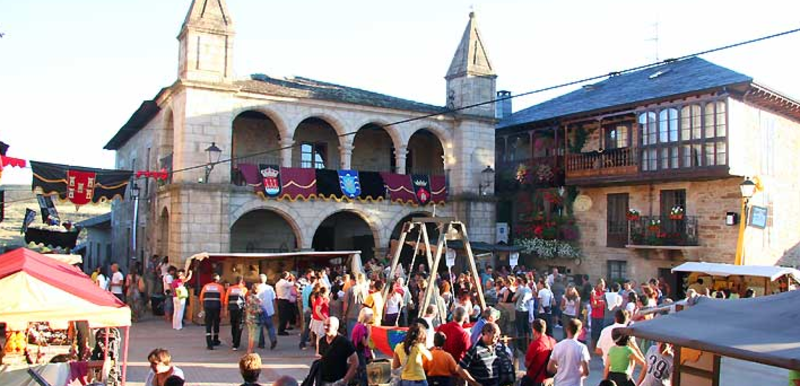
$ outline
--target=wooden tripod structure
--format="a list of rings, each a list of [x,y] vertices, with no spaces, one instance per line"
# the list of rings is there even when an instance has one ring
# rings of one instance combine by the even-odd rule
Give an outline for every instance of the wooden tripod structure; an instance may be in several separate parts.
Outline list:
[[[456,221],[452,218],[440,217],[423,217],[410,220],[403,225],[398,245],[393,255],[390,272],[387,281],[391,281],[397,271],[403,246],[409,233],[417,227],[425,246],[425,253],[430,272],[423,302],[417,306],[422,313],[431,302],[434,295],[439,292],[435,284],[436,278],[436,272],[440,264],[447,240],[462,240],[467,256],[471,273],[475,280],[481,309],[486,309],[486,304],[477,267],[465,226],[461,221]],[[427,231],[426,224],[435,223],[439,229],[439,236],[435,256],[432,256],[430,239]],[[439,311],[437,318],[443,321],[446,314],[443,305],[436,301]],[[391,284],[387,282],[382,294],[385,300],[388,295]],[[416,255],[419,245],[419,238],[415,247],[414,256]],[[413,268],[413,257],[412,259],[412,270]]]

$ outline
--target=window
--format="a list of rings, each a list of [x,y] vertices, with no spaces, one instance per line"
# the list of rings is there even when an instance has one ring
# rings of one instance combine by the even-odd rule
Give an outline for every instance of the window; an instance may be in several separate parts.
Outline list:
[[[605,129],[605,148],[608,149],[624,148],[629,146],[630,141],[629,132],[629,125],[621,124],[614,124],[616,125],[607,126]]]
[[[301,168],[309,168],[324,169],[326,163],[327,145],[324,143],[316,143],[314,144],[306,142],[301,144]]]
[[[661,215],[665,217],[669,215],[672,208],[676,206],[686,209],[686,192],[683,188],[678,190],[662,190],[660,193],[660,211]]]
[[[641,137],[641,171],[653,171],[723,165],[727,165],[727,120],[725,100],[717,100],[700,104],[696,103],[640,113],[638,120]]]
[[[621,194],[607,194],[607,247],[611,247],[624,248],[628,240],[628,222],[626,216],[628,209],[628,200],[629,198],[626,192]]]
[[[608,275],[609,282],[622,282],[626,280],[627,265],[626,261],[608,260],[607,263]]]

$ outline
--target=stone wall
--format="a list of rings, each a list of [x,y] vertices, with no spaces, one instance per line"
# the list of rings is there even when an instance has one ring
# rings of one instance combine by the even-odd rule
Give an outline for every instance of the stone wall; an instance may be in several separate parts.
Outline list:
[[[364,130],[362,129],[354,136],[351,169],[366,171],[391,171],[392,158],[394,154],[392,150],[393,146],[392,139],[384,129],[372,129]]]
[[[241,116],[236,117],[233,124],[232,143],[232,153],[234,157],[245,157],[249,155],[258,154],[247,158],[254,160],[280,160],[280,152],[276,150],[281,147],[279,133],[274,123],[266,117],[262,116],[258,117],[253,114],[246,116]],[[248,162],[244,160],[240,162]]]

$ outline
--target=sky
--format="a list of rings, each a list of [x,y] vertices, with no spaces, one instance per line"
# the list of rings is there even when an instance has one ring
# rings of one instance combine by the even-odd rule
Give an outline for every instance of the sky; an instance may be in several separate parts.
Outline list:
[[[788,0],[733,1],[729,0],[405,0],[401,1],[349,0],[297,0],[291,1],[227,0],[236,33],[234,44],[234,74],[240,79],[257,72],[276,77],[302,76],[438,105],[445,105],[445,74],[468,20],[469,12],[473,10],[497,75],[497,89],[520,93],[586,77],[608,73],[800,27],[800,2]],[[191,0],[73,0],[0,0],[0,97],[0,139],[11,146],[7,156],[88,167],[113,168],[115,153],[102,148],[144,100],[152,99],[161,88],[177,80],[178,34]],[[757,82],[800,101],[800,33],[702,57],[755,78]],[[571,90],[562,89],[512,100],[514,112]],[[1,184],[29,184],[30,170],[9,169],[3,173]]]

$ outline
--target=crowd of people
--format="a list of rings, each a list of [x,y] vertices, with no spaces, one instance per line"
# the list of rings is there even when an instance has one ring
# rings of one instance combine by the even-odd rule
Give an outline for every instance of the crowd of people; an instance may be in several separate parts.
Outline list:
[[[589,373],[590,357],[596,355],[603,360],[602,385],[671,385],[674,353],[670,344],[633,339],[617,329],[662,315],[672,304],[670,286],[657,278],[638,284],[632,281],[607,283],[603,278],[591,283],[586,275],[565,276],[556,269],[543,273],[523,267],[494,269],[486,265],[476,276],[466,272],[455,275],[448,271],[430,274],[424,263],[409,272],[398,266],[394,271],[374,259],[365,263],[363,272],[351,274],[338,267],[305,270],[298,278],[292,272],[282,272],[273,288],[264,274],[260,275],[259,281],[248,286],[240,275],[233,283],[222,284],[218,274],[199,291],[206,328],[206,345],[210,351],[220,345],[219,318],[229,318],[231,322],[231,350],[239,350],[243,333],[247,330],[247,354],[265,348],[266,337],[270,339],[270,349],[275,349],[279,335],[299,335],[299,349],[312,348],[316,358],[304,385],[341,386],[348,384],[367,386],[367,367],[378,358],[371,342],[372,327],[408,327],[403,342],[395,346],[390,363],[395,386],[456,386],[461,385],[504,386],[517,383],[523,386],[538,386],[554,381],[557,386],[582,385]],[[168,266],[164,278],[164,287],[171,290],[174,310],[173,327],[180,329],[180,287],[191,278]],[[687,290],[689,306],[697,296],[714,296]],[[518,369],[526,374],[521,380],[514,379]],[[154,386],[166,385],[155,378]],[[179,369],[171,375],[182,377]]]

